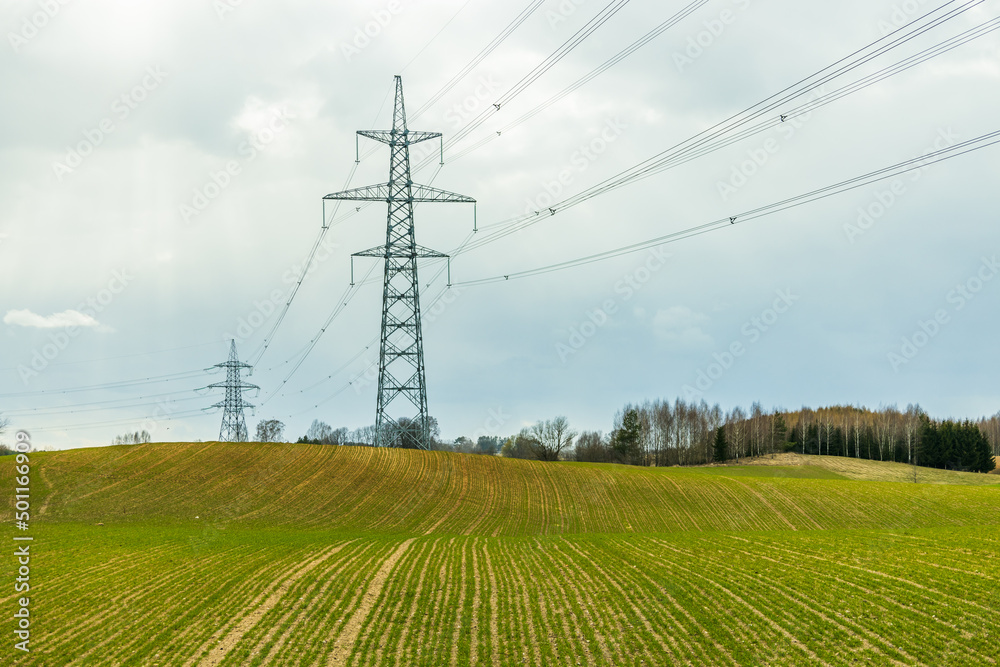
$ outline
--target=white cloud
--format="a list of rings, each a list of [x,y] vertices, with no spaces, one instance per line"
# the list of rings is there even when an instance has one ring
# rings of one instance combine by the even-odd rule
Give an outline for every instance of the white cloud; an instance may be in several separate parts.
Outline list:
[[[68,310],[47,316],[42,316],[26,310],[11,310],[6,313],[3,320],[4,324],[38,328],[94,327],[101,327],[100,323],[93,317],[75,310]]]
[[[708,322],[709,318],[704,314],[696,312],[685,306],[674,306],[667,309],[658,311],[653,318],[653,327],[656,334],[662,339],[675,345],[690,346],[698,346],[712,342],[711,337],[701,329],[702,325]]]

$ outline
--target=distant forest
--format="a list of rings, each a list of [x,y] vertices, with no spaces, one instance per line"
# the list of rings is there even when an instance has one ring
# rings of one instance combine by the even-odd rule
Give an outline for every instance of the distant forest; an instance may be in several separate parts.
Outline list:
[[[709,406],[706,402],[690,403],[678,398],[627,405],[616,414],[612,432],[574,431],[564,417],[539,422],[510,436],[479,436],[475,441],[462,436],[449,443],[441,440],[437,420],[432,418],[433,449],[525,459],[620,463],[641,466],[701,465],[709,462],[738,461],[744,458],[791,452],[908,463],[928,467],[987,473],[994,469],[993,457],[1000,455],[1000,414],[974,421],[934,420],[916,404],[900,410],[895,405],[874,410],[862,407],[845,406],[789,411],[781,409],[766,410],[756,402],[747,411],[739,406],[726,413],[719,405]],[[374,442],[375,427],[334,429],[317,419],[299,442],[371,446]]]
[[[815,409],[803,408],[797,411],[766,410],[757,402],[747,412],[740,406],[725,414],[718,405],[710,407],[704,402],[694,404],[679,399],[673,402],[657,401],[627,406],[616,415],[614,430],[606,437],[599,433],[581,433],[575,442],[574,459],[584,461],[615,461],[640,465],[694,465],[788,452],[850,457],[917,464],[922,466],[989,473],[994,468],[993,457],[1000,452],[1000,414],[974,422],[934,421],[918,406],[910,404],[904,412],[893,406],[874,411],[863,407],[843,406]]]

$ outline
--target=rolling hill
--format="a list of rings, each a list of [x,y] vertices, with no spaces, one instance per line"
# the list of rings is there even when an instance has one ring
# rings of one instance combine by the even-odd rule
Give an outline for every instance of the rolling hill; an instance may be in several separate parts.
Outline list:
[[[847,476],[897,474],[877,462],[872,471],[838,470],[818,458],[778,465],[651,469],[595,464],[545,463],[433,452],[283,444],[167,443],[32,454],[32,653],[14,656],[16,665],[497,665],[996,664],[1000,619],[994,588],[1000,580],[1000,479],[949,477],[953,484],[848,480]],[[0,458],[0,476],[12,480],[12,457]],[[0,603],[9,609],[17,596],[5,590]],[[8,525],[14,517],[8,500],[0,517]]]
[[[47,521],[201,523],[221,520],[236,525],[334,529],[388,533],[504,536],[591,533],[790,529],[893,528],[945,525],[978,525],[994,516],[999,481],[989,476],[921,470],[923,476],[943,472],[962,484],[970,478],[997,487],[991,494],[964,486],[920,485],[916,494],[912,483],[859,485],[830,469],[837,457],[811,457],[811,466],[665,468],[657,469],[598,464],[547,463],[448,453],[354,447],[276,444],[184,443],[81,449],[35,455],[43,484],[35,486],[40,518]],[[896,478],[896,467],[911,475],[909,466],[863,462],[864,467]]]

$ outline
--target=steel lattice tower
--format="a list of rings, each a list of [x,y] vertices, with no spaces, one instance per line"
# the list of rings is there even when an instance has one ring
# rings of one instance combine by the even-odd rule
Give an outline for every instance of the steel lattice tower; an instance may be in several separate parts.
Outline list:
[[[214,408],[221,407],[224,411],[220,432],[219,441],[224,442],[248,442],[248,436],[243,409],[252,405],[243,399],[243,392],[252,389],[259,389],[259,387],[241,380],[241,370],[253,368],[248,364],[240,362],[237,353],[235,340],[232,340],[228,362],[213,366],[219,368],[225,368],[227,373],[226,382],[210,384],[208,388],[225,388],[225,400],[210,407]]]
[[[354,257],[375,257],[384,259],[384,279],[378,390],[376,414],[376,446],[429,448],[430,440],[417,267],[417,258],[448,258],[445,254],[415,244],[413,205],[417,202],[476,203],[472,198],[414,183],[411,179],[409,147],[419,142],[442,137],[440,133],[414,131],[407,128],[401,77],[396,75],[393,126],[391,130],[361,130],[356,134],[390,145],[389,182],[327,195],[324,199],[362,201],[385,201],[388,206],[386,245],[355,253]]]

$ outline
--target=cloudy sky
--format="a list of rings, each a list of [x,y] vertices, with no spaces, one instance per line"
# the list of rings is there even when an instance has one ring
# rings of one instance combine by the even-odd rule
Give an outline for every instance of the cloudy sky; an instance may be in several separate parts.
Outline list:
[[[496,111],[492,106],[608,6],[601,0],[496,3],[483,0],[253,3],[228,0],[175,2],[10,0],[3,17],[0,159],[0,412],[48,449],[103,445],[122,432],[147,427],[156,441],[217,438],[220,415],[201,411],[222,395],[194,390],[224,378],[202,370],[226,359],[230,337],[254,363],[251,432],[259,418],[281,418],[293,440],[316,418],[351,428],[373,423],[376,391],[369,365],[377,358],[381,267],[373,260],[355,260],[356,277],[370,276],[320,335],[350,281],[350,254],[384,241],[385,205],[341,208],[281,326],[263,355],[262,343],[320,232],[326,193],[387,181],[387,148],[363,142],[361,163],[354,175],[355,131],[391,125],[393,75],[402,75],[412,128],[454,135],[480,117],[474,129],[413,179],[476,198],[478,225],[485,228],[582,192],[833,64],[935,8],[974,5],[944,24],[766,115],[769,119],[1000,16],[1000,2],[846,0],[836,5],[775,0],[709,0],[640,49],[520,125],[501,131],[688,6],[687,2],[626,1],[605,23]],[[1000,410],[996,332],[1000,324],[999,146],[988,147],[900,176],[750,221],[739,214],[1000,130],[1000,32],[993,32],[816,110],[600,196],[453,258],[451,291],[439,263],[422,264],[428,395],[445,437],[515,431],[525,424],[563,414],[578,428],[607,430],[625,402],[681,396],[734,405],[920,404],[935,416],[973,417]],[[599,262],[501,282],[461,284],[584,257],[731,216],[741,224]],[[454,250],[473,230],[470,206],[423,204],[416,211],[417,243],[442,251]],[[479,64],[445,88],[523,9],[536,9]]]

